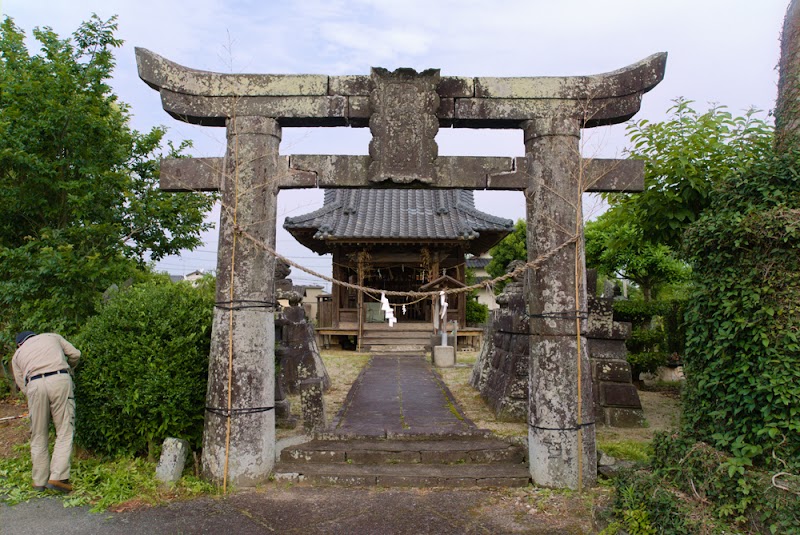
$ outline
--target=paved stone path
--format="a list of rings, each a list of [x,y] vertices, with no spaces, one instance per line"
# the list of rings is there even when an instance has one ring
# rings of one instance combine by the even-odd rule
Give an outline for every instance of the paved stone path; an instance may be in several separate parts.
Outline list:
[[[208,534],[253,535],[259,534],[424,535],[576,534],[592,532],[591,511],[581,504],[585,499],[577,495],[561,506],[570,515],[556,514],[551,510],[531,512],[531,503],[537,503],[529,494],[533,490],[441,489],[360,489],[300,486],[272,483],[260,489],[217,498],[207,497],[155,507],[147,507],[120,513],[89,513],[89,507],[65,508],[60,498],[52,497],[37,499],[11,507],[0,503],[0,534],[35,535],[54,533],[65,535],[193,535]]]
[[[334,433],[359,436],[466,434],[476,431],[475,425],[460,412],[452,395],[422,356],[374,355],[361,373],[348,394],[338,420],[334,425]]]

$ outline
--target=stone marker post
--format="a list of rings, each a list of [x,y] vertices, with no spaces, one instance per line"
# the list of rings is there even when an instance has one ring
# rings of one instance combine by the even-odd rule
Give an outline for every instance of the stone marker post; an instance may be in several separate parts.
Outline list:
[[[240,229],[274,248],[276,232],[277,168],[281,129],[276,120],[264,117],[246,116],[229,119],[227,125],[228,150],[221,189],[223,198],[218,251],[216,300],[211,343],[203,450],[203,469],[206,476],[216,483],[226,482],[238,486],[252,486],[266,480],[274,465],[275,432],[274,397],[274,258],[240,233]]]
[[[576,245],[571,243],[530,273],[527,287],[531,334],[529,415],[529,461],[532,478],[536,485],[577,489],[591,487],[596,481],[595,433],[589,360],[584,333],[587,308],[582,237]],[[529,174],[526,193],[528,258],[531,262],[569,240],[582,226],[581,197],[584,188],[579,175],[581,162],[579,142],[581,122],[578,117],[553,115],[523,123]],[[575,317],[581,317],[580,329]]]

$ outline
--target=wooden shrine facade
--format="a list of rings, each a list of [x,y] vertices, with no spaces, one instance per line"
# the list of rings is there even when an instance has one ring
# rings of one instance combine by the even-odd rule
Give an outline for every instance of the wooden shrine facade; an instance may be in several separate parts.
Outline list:
[[[487,214],[475,208],[472,191],[460,190],[396,189],[340,189],[326,191],[324,204],[319,210],[300,216],[286,218],[284,226],[298,241],[318,254],[333,254],[333,279],[380,290],[395,291],[431,291],[431,283],[444,276],[456,286],[464,286],[466,281],[465,255],[469,253],[477,256],[485,252],[513,230],[513,221]],[[356,332],[360,340],[364,333],[385,321],[376,295],[337,285],[333,285],[329,313],[320,314],[329,321],[317,326],[330,335],[335,335],[337,330],[345,334]],[[429,324],[434,333],[433,298],[389,298],[400,324],[412,322]],[[457,321],[460,327],[466,326],[466,294],[453,294],[448,296],[447,322]]]

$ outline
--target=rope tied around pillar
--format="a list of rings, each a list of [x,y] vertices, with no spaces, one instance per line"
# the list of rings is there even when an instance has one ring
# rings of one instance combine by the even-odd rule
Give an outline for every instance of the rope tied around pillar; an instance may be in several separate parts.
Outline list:
[[[231,311],[233,310],[256,309],[264,309],[273,311],[279,307],[279,303],[270,301],[254,300],[250,300],[238,299],[240,300],[219,301],[215,302],[215,308]]]
[[[261,413],[274,410],[274,405],[269,407],[236,408],[227,408],[205,407],[205,410],[210,413],[230,418],[237,415],[243,415]]]

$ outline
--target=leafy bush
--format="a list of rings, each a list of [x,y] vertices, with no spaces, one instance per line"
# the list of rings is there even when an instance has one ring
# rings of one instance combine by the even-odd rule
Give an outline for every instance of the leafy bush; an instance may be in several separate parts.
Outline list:
[[[132,287],[116,295],[87,324],[75,343],[84,353],[76,379],[76,398],[77,406],[76,439],[84,447],[110,454],[153,454],[164,438],[171,436],[187,439],[195,449],[201,446],[213,306],[213,284],[207,283],[196,288],[186,283],[174,284],[162,281],[153,281]]]
[[[685,300],[654,301],[620,300],[613,303],[615,320],[632,322],[632,336],[625,342],[629,353],[627,361],[633,366],[632,372],[636,378],[640,372],[654,373],[659,366],[664,366],[672,362],[679,363],[684,352],[685,338],[685,330],[683,315],[686,304]]]
[[[734,456],[730,456],[708,445],[685,436],[658,433],[653,442],[652,466],[648,469],[642,469],[621,474],[615,481],[616,492],[612,506],[617,519],[616,526],[632,533],[730,533],[735,532],[800,534],[800,476],[784,474],[774,482],[772,475],[752,467],[752,459],[758,448],[741,444]]]
[[[474,299],[468,299],[466,303],[466,321],[468,326],[483,325],[488,319],[489,310],[487,305],[480,303]]]
[[[613,305],[614,317],[615,321],[626,322],[630,322],[635,327],[649,326],[652,318],[656,316],[664,316],[670,313],[670,302],[665,301],[621,300],[614,300]]]
[[[626,342],[626,346],[629,351],[633,353],[650,352],[664,353],[663,350],[666,344],[665,335],[663,331],[659,329],[646,329],[640,328],[632,331],[631,335]]]
[[[800,182],[800,153],[766,159],[746,174],[734,175],[715,192],[711,207],[686,235],[686,249],[694,265],[695,287],[686,312],[686,347],[685,430],[696,438],[728,451],[737,443],[762,445],[762,453],[753,457],[755,462],[778,469],[800,468]]]
[[[632,375],[634,380],[638,380],[641,373],[655,373],[659,367],[667,365],[667,354],[659,351],[644,351],[646,352],[628,353],[627,360],[631,367]]]

